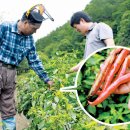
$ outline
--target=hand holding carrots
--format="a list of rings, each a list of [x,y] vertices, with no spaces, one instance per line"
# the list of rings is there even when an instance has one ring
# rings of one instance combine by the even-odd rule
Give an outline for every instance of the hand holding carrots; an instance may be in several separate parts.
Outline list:
[[[90,91],[89,96],[98,95],[97,99],[96,100],[92,102],[88,101],[89,104],[95,106],[93,105],[97,105],[105,100],[109,96],[113,93],[118,94],[122,94],[129,93],[130,91],[130,71],[128,71],[128,69],[130,66],[130,51],[125,49],[117,48],[118,49],[114,49],[109,55],[102,66],[102,67],[98,75],[97,76],[95,81]],[[130,107],[130,102],[128,106]]]
[[[130,99],[128,102],[128,108],[130,111]]]

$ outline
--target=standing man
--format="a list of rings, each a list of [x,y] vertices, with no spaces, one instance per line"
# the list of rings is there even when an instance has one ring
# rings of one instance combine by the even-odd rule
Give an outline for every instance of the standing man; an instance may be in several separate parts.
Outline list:
[[[16,22],[3,22],[0,26],[0,108],[2,121],[3,127],[2,125],[3,130],[15,130],[16,128],[16,122],[14,117],[16,113],[14,99],[15,84],[16,70],[16,66],[18,66],[21,61],[26,57],[28,61],[29,65],[37,74],[43,81],[49,85],[53,85],[53,81],[50,80],[46,72],[43,67],[42,63],[39,59],[38,55],[37,55],[33,37],[31,34],[36,33],[37,29],[39,29],[42,23],[45,19],[43,16],[43,14],[45,15],[53,21],[53,19],[42,4],[39,4],[34,6],[23,14],[22,18]]]
[[[78,71],[78,70],[80,66],[84,60],[85,59],[93,52],[100,48],[107,46],[114,46],[113,33],[112,29],[108,25],[104,23],[100,23],[92,22],[88,15],[81,11],[74,13],[72,17],[71,16],[70,25],[83,35],[86,36],[86,42],[84,54],[83,59],[80,63],[70,69],[70,72]]]

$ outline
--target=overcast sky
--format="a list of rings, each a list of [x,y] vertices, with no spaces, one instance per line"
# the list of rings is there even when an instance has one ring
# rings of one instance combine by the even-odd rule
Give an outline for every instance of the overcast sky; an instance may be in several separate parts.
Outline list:
[[[55,21],[53,22],[48,19],[49,20],[44,21],[41,27],[34,36],[35,41],[40,38],[45,36],[58,27],[63,25],[64,24],[69,20],[73,13],[74,13],[77,11],[79,11],[84,10],[85,6],[92,0],[3,0],[0,5],[0,16],[2,16],[2,20],[10,21],[14,21],[20,19],[23,13],[24,12],[34,5],[42,3],[54,19]]]

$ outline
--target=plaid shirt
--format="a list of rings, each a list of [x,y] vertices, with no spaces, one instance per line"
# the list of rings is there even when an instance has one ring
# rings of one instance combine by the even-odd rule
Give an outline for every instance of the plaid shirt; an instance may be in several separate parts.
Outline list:
[[[14,23],[5,22],[0,25],[0,61],[2,61],[7,64],[10,64],[18,66],[19,64],[24,58],[25,57],[27,58],[29,65],[37,74],[40,78],[46,82],[49,81],[49,77],[47,75],[46,71],[45,71],[41,61],[39,59],[38,55],[36,54],[36,50],[33,37],[32,35],[26,36],[19,34],[17,26],[17,22],[15,23]]]

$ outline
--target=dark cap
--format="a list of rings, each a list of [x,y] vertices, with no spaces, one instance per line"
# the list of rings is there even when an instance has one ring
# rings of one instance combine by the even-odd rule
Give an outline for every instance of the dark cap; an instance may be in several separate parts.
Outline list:
[[[32,7],[27,11],[23,14],[23,17],[25,17],[29,20],[31,21],[29,22],[36,23],[43,23],[41,22],[45,20],[48,18],[45,18],[44,19],[43,14],[46,14],[49,19],[50,18],[53,22],[54,20],[46,10],[44,6],[42,4],[38,4]]]

